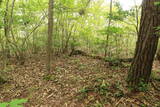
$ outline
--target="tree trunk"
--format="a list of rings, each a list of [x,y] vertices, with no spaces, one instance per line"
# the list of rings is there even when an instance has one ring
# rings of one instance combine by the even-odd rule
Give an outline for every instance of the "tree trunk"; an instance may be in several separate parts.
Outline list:
[[[2,2],[2,1],[3,0],[0,0],[0,6]]]
[[[4,34],[6,39],[5,48],[5,57],[8,58],[9,58],[10,54],[9,45],[9,17],[8,19],[9,15],[8,16],[9,12],[9,0],[6,0],[6,4],[4,16]]]
[[[134,0],[135,8],[135,16],[136,24],[135,28],[136,26],[136,32],[138,37],[139,27],[139,8],[136,3],[136,0]]]
[[[54,4],[53,6],[54,1],[53,0],[49,0],[48,16],[48,33],[47,48],[47,71],[50,72],[51,70],[51,61],[52,47],[52,43],[53,29],[53,8]]]
[[[112,8],[113,2],[114,1],[110,0],[110,6],[109,19],[108,26],[107,31],[111,25],[112,13]],[[106,57],[107,55],[108,50],[109,51],[108,47],[109,43],[109,34],[107,34],[106,38],[105,51],[104,55],[105,54],[104,56]]]
[[[157,12],[160,12],[160,8],[158,6],[154,5],[154,3],[160,1],[158,0],[143,0],[142,7],[142,13],[140,27],[138,36],[138,40],[136,46],[134,59],[130,68],[128,75],[128,84],[135,89],[137,89],[140,83],[142,82],[146,84],[149,82],[152,68],[152,66],[155,54],[157,49],[158,41],[159,36],[157,28],[160,24],[160,14]]]

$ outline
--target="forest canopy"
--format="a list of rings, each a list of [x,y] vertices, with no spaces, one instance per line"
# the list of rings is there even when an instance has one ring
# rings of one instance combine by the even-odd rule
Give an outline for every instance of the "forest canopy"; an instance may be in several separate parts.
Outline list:
[[[71,47],[79,48],[88,52],[92,52],[96,54],[104,54],[106,41],[110,42],[108,48],[112,48],[108,53],[108,55],[112,55],[116,57],[121,57],[117,55],[126,55],[129,57],[133,55],[134,46],[136,37],[136,29],[137,25],[136,20],[136,11],[134,6],[131,10],[124,11],[118,1],[113,1],[113,7],[112,16],[110,16],[109,11],[109,4],[103,5],[105,4],[103,0],[88,1],[88,0],[55,0],[54,7],[54,40],[53,45],[55,53],[61,53],[65,51],[69,51]],[[9,1],[8,6],[7,13],[5,13],[6,9],[6,5],[7,0],[2,3],[1,10],[0,10],[2,15],[0,17],[2,21],[4,19],[3,14],[7,19],[0,23],[1,29],[0,31],[1,35],[1,51],[5,47],[5,43],[6,39],[3,29],[4,25],[8,23],[8,26],[11,31],[7,31],[9,36],[9,41],[8,45],[10,45],[12,55],[18,56],[23,50],[25,54],[32,51],[37,51],[37,49],[44,49],[45,45],[47,30],[47,9],[48,1],[46,0],[41,1],[37,0],[33,0]],[[109,17],[111,20],[111,26],[107,25]],[[106,40],[106,35],[110,35],[108,40]],[[138,16],[140,16],[139,11]]]

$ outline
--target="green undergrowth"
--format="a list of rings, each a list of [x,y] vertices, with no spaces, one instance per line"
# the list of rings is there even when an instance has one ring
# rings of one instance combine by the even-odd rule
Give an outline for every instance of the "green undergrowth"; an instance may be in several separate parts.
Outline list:
[[[94,78],[96,79],[92,80],[92,84],[90,84],[81,88],[79,91],[78,96],[77,94],[78,101],[80,101],[84,103],[87,103],[88,107],[105,107],[104,105],[110,102],[111,103],[112,103],[112,99],[113,97],[118,99],[119,98],[123,97],[124,96],[124,92],[121,89],[121,84],[117,82],[116,84],[110,84],[109,81],[108,83],[104,77],[99,77],[101,78]]]
[[[4,102],[0,103],[0,107],[24,107],[23,104],[27,102],[27,99],[15,99],[10,102]]]
[[[152,71],[151,77],[152,79],[160,82],[160,70],[156,70]]]

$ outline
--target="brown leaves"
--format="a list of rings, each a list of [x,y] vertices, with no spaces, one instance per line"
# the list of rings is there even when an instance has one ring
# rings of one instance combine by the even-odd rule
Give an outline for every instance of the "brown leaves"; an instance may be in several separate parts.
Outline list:
[[[112,106],[121,107],[127,107],[131,106],[138,107],[141,105],[154,106],[160,99],[159,95],[160,93],[152,89],[145,93],[131,94],[126,95],[130,92],[126,86],[125,78],[127,75],[127,68],[108,68],[103,61],[82,56],[66,57],[60,57],[52,62],[53,71],[46,78],[47,71],[46,73],[45,60],[45,56],[38,58],[32,58],[26,61],[24,65],[15,65],[12,67],[12,71],[8,74],[11,78],[10,82],[0,90],[0,101],[9,100],[20,97],[20,98],[24,98],[24,97],[29,99],[29,101],[26,105],[26,107],[34,106],[33,107],[39,106],[50,107],[48,106],[60,107],[64,106],[69,107],[73,107],[97,105],[102,105],[106,107],[114,107]],[[84,94],[87,96],[83,96],[80,92],[84,87],[89,87],[90,91]],[[80,95],[83,98],[80,100],[78,100]]]

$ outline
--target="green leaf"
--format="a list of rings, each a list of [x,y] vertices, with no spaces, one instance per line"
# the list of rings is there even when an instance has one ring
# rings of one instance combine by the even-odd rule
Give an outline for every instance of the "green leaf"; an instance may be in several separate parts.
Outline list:
[[[10,103],[0,103],[0,107],[7,107],[9,104]]]
[[[24,107],[20,104],[26,103],[27,101],[27,99],[14,99],[16,100],[12,100],[9,104],[10,104],[10,107]]]
[[[155,2],[154,5],[159,6],[160,6],[160,2]]]

